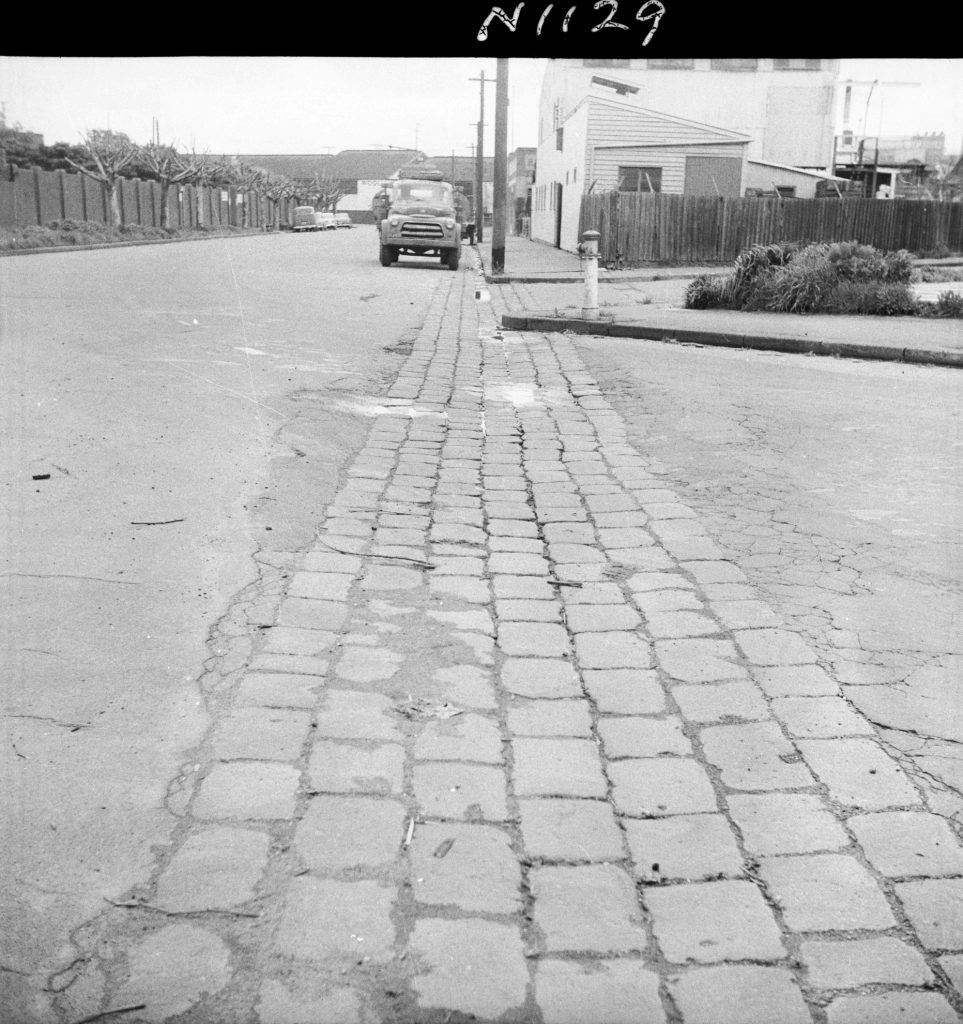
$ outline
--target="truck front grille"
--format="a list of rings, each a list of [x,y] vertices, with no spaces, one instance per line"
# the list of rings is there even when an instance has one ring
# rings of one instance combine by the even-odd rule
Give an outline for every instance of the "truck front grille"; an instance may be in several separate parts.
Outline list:
[[[401,233],[403,237],[423,239],[438,239],[443,237],[443,231],[440,224],[433,222],[404,221],[401,227]]]

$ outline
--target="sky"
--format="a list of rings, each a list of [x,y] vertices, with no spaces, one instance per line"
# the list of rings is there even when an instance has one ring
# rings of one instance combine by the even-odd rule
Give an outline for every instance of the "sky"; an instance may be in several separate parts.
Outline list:
[[[418,148],[431,155],[471,155],[479,112],[480,72],[495,80],[495,59],[459,58],[272,57],[0,57],[0,95],[7,122],[44,134],[45,142],[78,142],[86,129],[109,128],[127,133],[135,142],[149,142],[156,117],[162,142],[213,154],[321,153],[392,146]],[[840,80],[871,84],[853,85],[850,125],[860,134],[887,135],[944,131],[948,153],[963,151],[963,59],[860,59],[841,61]],[[509,63],[509,149],[536,145],[538,101],[545,59],[512,58]],[[485,85],[485,153],[493,154],[495,87]],[[837,130],[841,128],[842,88],[837,102]]]

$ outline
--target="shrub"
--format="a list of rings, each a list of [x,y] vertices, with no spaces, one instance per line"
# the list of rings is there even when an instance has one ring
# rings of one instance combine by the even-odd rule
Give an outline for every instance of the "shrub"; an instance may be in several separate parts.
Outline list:
[[[729,288],[729,300],[734,308],[744,308],[744,304],[759,281],[772,273],[774,268],[784,266],[793,258],[798,248],[798,244],[782,242],[765,245],[755,245],[739,254],[734,263],[734,269]]]
[[[947,291],[940,293],[935,303],[920,303],[920,315],[937,318],[950,318],[963,319],[963,295],[957,292]]]
[[[693,280],[687,287],[685,295],[685,307],[692,309],[726,308],[728,304],[730,277],[725,277],[709,275],[701,275]]]
[[[842,281],[830,292],[825,301],[823,311],[833,313],[887,316],[900,315],[912,315],[918,311],[919,304],[909,287],[905,284],[900,282],[856,281]]]

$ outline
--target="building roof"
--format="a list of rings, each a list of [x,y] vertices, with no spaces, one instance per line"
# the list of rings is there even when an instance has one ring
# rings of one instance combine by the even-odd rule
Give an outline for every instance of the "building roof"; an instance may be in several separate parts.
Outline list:
[[[390,179],[401,167],[426,157],[424,153],[415,149],[381,149],[359,150],[343,150],[331,157],[325,168],[326,173],[337,179],[360,180]]]
[[[239,163],[256,167],[294,179],[311,180],[316,173],[328,173],[327,164],[332,158],[330,154],[249,154],[245,155],[239,154],[235,158]]]
[[[766,161],[749,158],[748,163],[790,172],[825,180],[846,181],[850,180],[824,172]]]
[[[454,181],[475,181],[476,165],[475,158],[470,156],[457,156],[453,158],[450,154],[432,157],[430,162],[436,165],[443,173],[447,177],[452,174],[452,160],[454,160]],[[494,156],[490,157],[483,157],[483,181],[490,182],[494,180]]]

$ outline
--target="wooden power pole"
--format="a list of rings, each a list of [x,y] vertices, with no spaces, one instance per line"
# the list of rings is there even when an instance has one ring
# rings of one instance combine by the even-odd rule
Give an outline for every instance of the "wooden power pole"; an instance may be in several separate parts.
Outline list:
[[[475,210],[476,240],[480,243],[483,239],[484,211],[484,195],[483,191],[484,179],[484,112],[485,96],[484,89],[486,82],[485,73],[482,69],[479,79],[473,78],[468,80],[480,82],[480,116],[477,125],[477,136],[475,182]],[[490,79],[487,84],[492,84]]]
[[[495,128],[495,145],[493,182],[492,274],[504,272],[507,211],[507,142],[508,86],[508,58],[500,57],[497,62]]]

